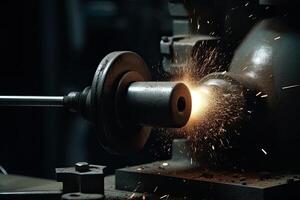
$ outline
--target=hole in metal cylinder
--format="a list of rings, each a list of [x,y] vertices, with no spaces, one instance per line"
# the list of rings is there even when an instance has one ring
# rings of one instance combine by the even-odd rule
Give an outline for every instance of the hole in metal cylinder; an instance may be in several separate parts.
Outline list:
[[[177,102],[177,108],[179,112],[183,112],[185,110],[186,106],[185,98],[183,97],[179,97],[178,101]]]

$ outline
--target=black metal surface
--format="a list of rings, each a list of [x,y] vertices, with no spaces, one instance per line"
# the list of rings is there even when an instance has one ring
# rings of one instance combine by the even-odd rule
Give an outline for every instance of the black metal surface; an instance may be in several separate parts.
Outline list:
[[[250,125],[242,133],[257,136],[259,140],[254,141],[253,147],[258,144],[263,148],[267,149],[270,168],[278,168],[282,170],[293,170],[298,172],[300,164],[299,159],[295,157],[294,152],[299,152],[300,139],[299,135],[300,105],[300,89],[299,85],[300,81],[300,73],[299,69],[300,63],[299,59],[300,53],[300,37],[298,25],[292,22],[292,18],[286,17],[263,20],[257,24],[247,36],[244,41],[237,50],[230,66],[229,72],[238,75],[243,83],[251,89],[255,89],[258,91],[257,96],[267,102],[265,108],[257,119],[252,119]],[[257,159],[252,151],[251,159],[257,164]],[[254,114],[260,112],[256,108]],[[266,162],[263,163],[265,167]]]
[[[215,49],[215,52],[219,53],[218,51],[220,39],[216,37],[205,35],[191,35],[193,36],[185,35],[187,36],[181,35],[177,36],[167,37],[163,37],[160,43],[160,49],[162,56],[163,54],[163,59],[162,63],[163,65],[163,69],[167,72],[171,74],[175,74],[192,67],[193,66],[188,66],[194,57],[195,61],[197,55],[202,56],[202,58],[206,58],[207,54],[212,52],[210,51]],[[215,66],[212,65],[210,66],[205,66],[202,68],[211,69]],[[220,57],[220,62],[223,62],[221,55]],[[218,65],[218,62],[213,64]]]
[[[295,179],[290,175],[282,175],[266,180],[260,180],[257,174],[220,172],[209,171],[195,168],[190,170],[181,166],[179,162],[166,161],[169,166],[162,168],[163,162],[160,162],[118,170],[116,174],[116,189],[121,190],[143,192],[156,192],[159,194],[168,194],[171,196],[186,196],[194,199],[205,198],[209,198],[227,200],[251,200],[256,199],[261,200],[282,199],[291,199],[295,200],[300,197],[297,193],[300,183],[299,179]],[[137,169],[143,169],[140,171]]]
[[[7,200],[14,200],[18,199],[25,200],[38,200],[42,199],[49,200],[55,200],[60,199],[61,194],[62,184],[56,182],[52,180],[43,179],[39,178],[31,178],[23,176],[11,175],[0,175],[0,199]]]
[[[34,106],[39,107],[37,106],[44,107],[63,107],[63,97],[61,96],[0,96],[0,106]]]
[[[63,195],[62,196],[61,200],[102,200],[104,199],[104,195],[98,194],[94,194],[78,193],[68,193]]]
[[[63,195],[62,190],[62,184],[54,180],[42,179],[35,178],[15,175],[0,175],[0,199],[3,200],[61,200]],[[115,188],[115,176],[108,176],[104,178],[105,184],[105,199],[112,200],[135,199],[159,199],[160,196],[155,195],[151,194],[145,194],[136,192],[132,192],[117,190]],[[103,197],[103,195],[97,194],[90,194],[80,193],[76,192],[75,194],[79,194],[83,197],[93,197],[98,198]],[[75,199],[77,196],[69,195],[73,193],[66,193],[67,198],[71,198]]]

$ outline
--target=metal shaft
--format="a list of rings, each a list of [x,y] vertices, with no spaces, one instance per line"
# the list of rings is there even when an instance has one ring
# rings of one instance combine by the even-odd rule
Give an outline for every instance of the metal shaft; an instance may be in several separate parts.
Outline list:
[[[184,126],[187,122],[189,118],[191,111],[191,98],[189,90],[184,84],[177,82],[134,82],[129,86],[126,97],[127,107],[127,111],[131,120],[139,124],[147,126],[156,127],[176,127],[176,128]]]
[[[0,96],[0,106],[13,106],[32,107],[63,107],[64,97],[62,96]]]

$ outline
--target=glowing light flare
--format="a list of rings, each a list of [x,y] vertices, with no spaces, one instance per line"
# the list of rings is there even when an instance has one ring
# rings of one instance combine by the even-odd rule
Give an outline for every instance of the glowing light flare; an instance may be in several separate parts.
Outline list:
[[[192,110],[191,117],[195,119],[199,117],[200,117],[201,113],[203,113],[203,112],[208,105],[207,92],[207,90],[205,90],[202,88],[193,88],[191,89],[192,103]]]
[[[190,90],[191,95],[192,99],[192,109],[191,113],[190,122],[196,122],[200,120],[205,113],[205,110],[206,112],[208,105],[209,107],[210,92],[207,87],[200,86],[196,84],[193,84],[187,81],[183,82],[187,85]]]

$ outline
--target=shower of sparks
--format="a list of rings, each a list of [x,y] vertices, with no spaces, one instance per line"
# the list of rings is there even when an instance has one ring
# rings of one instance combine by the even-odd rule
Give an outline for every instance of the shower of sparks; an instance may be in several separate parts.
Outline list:
[[[196,51],[192,52],[191,57],[187,58],[186,63],[174,73],[178,76],[174,76],[172,80],[182,82],[186,84],[190,90],[192,98],[192,108],[190,120],[184,128],[173,130],[165,130],[170,134],[167,134],[187,138],[191,144],[192,151],[191,154],[191,164],[196,163],[200,160],[204,159],[215,166],[220,164],[219,161],[223,155],[217,152],[222,151],[233,148],[231,144],[232,139],[239,136],[238,126],[232,124],[239,124],[239,121],[243,119],[242,115],[245,113],[244,106],[243,93],[239,92],[228,93],[228,92],[216,90],[214,87],[209,87],[204,85],[199,82],[205,76],[214,72],[218,72],[222,74],[226,74],[225,68],[228,64],[226,60],[226,54],[223,54],[217,47],[213,48],[205,42],[200,42]],[[198,156],[200,155],[205,155],[205,158]]]
[[[244,71],[249,67],[247,66],[243,68],[242,71]]]
[[[170,196],[168,195],[164,195],[159,198],[161,199],[165,199],[166,197],[166,199]]]
[[[266,155],[267,155],[267,153],[262,147],[261,151]]]
[[[282,90],[290,89],[298,87],[300,87],[300,85],[292,85],[288,86],[282,87]]]
[[[158,137],[161,137],[163,141],[173,138],[184,137],[191,143],[191,164],[198,163],[199,159],[204,159],[215,166],[220,164],[220,160],[223,155],[218,153],[220,151],[225,151],[232,148],[232,142],[235,137],[239,137],[240,121],[244,119],[243,116],[247,114],[248,118],[250,114],[244,108],[243,92],[233,93],[218,91],[209,87],[201,85],[200,80],[207,75],[216,72],[225,74],[229,63],[228,54],[222,50],[222,46],[219,42],[213,43],[206,41],[202,41],[197,43],[191,52],[186,52],[189,56],[182,58],[181,56],[186,54],[179,55],[175,55],[174,61],[186,60],[181,66],[172,71],[172,81],[179,81],[185,83],[190,90],[192,98],[192,110],[190,119],[187,125],[180,129],[160,129],[168,134],[159,134]],[[200,22],[199,17],[195,15],[189,21],[195,20],[194,29],[200,28]],[[229,26],[227,34],[231,34],[231,29]],[[206,23],[212,24],[214,22],[206,20]],[[164,144],[169,146],[163,149],[170,149],[170,145]],[[170,77],[166,73],[166,78]],[[175,63],[180,64],[180,62]]]
[[[130,199],[133,199],[135,195],[135,193],[132,193],[132,196],[131,194]]]
[[[220,150],[228,149],[232,148],[230,142],[231,138],[238,136],[239,132],[231,128],[233,124],[237,124],[242,118],[243,113],[246,112],[244,109],[243,93],[237,92],[228,93],[202,84],[198,81],[195,81],[190,74],[186,74],[178,80],[186,84],[190,90],[192,98],[192,110],[190,119],[187,125],[183,128],[177,131],[178,134],[185,137],[190,141],[192,146],[191,166],[195,160],[196,164],[199,159],[198,155],[202,155],[205,151],[209,157],[206,158],[212,162],[212,163],[217,165],[218,156],[221,156],[217,152]],[[221,74],[225,74],[227,72],[219,70]],[[228,142],[226,144],[223,140]]]
[[[261,98],[267,98],[269,96],[266,94],[264,95],[262,95]]]
[[[262,92],[259,92],[255,95],[258,96],[262,94]]]
[[[279,36],[274,38],[275,41],[280,39],[282,37]]]

